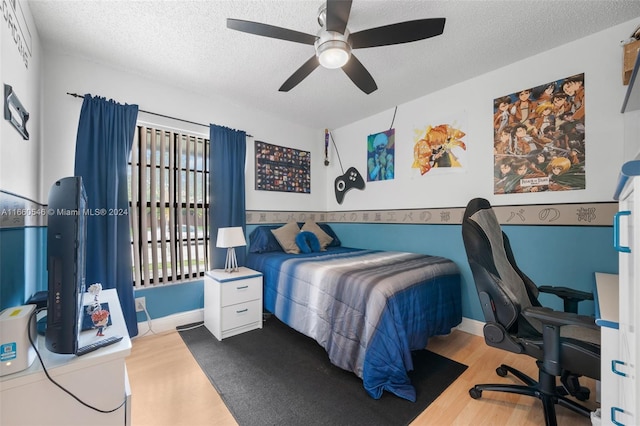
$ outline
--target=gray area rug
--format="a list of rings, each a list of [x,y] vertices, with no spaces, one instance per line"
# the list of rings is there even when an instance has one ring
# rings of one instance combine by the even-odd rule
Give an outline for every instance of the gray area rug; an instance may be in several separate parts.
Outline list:
[[[454,381],[468,367],[427,350],[414,351],[414,370],[409,374],[417,393],[417,402],[410,402],[387,392],[378,400],[371,398],[363,388],[362,381],[354,374],[333,366],[323,348],[313,340],[286,326],[274,317],[264,322],[264,328],[218,341],[204,326],[182,331],[178,328],[185,343],[224,401],[240,426],[275,425],[405,425],[410,423]]]

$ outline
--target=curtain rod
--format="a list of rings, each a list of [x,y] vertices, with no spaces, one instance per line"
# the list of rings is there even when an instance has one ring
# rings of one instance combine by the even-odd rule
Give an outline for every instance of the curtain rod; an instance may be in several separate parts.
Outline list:
[[[161,117],[175,120],[183,122],[197,125],[209,128],[211,126],[204,124],[200,123],[179,118],[157,113],[152,112],[140,109],[138,109],[139,112],[143,112],[144,113]],[[66,94],[77,98],[84,98],[84,96],[74,93],[67,92]],[[253,137],[252,135],[248,134],[245,135],[248,137]]]

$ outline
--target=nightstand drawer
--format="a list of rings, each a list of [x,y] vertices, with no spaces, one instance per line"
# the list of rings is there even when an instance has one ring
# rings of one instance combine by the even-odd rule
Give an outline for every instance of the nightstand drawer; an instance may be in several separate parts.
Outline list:
[[[223,307],[253,300],[260,299],[262,292],[262,277],[255,277],[253,278],[245,279],[226,282],[222,284],[222,293],[221,304]]]
[[[262,311],[261,300],[255,300],[226,307],[222,308],[222,333],[224,334],[226,331],[254,323],[260,323],[262,320]]]

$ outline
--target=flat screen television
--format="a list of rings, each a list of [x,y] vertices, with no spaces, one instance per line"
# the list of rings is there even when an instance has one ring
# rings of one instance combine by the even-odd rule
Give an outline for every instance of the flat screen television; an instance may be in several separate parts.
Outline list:
[[[48,199],[47,252],[48,287],[47,322],[45,333],[45,347],[53,352],[63,354],[76,354],[83,315],[83,296],[85,289],[86,216],[87,199],[81,176],[61,178],[51,186]]]

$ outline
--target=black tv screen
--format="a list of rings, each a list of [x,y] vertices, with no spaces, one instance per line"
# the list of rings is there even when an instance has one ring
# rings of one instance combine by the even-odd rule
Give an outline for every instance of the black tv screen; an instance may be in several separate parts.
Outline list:
[[[54,183],[50,189],[48,201],[47,248],[48,288],[47,323],[45,334],[45,346],[52,352],[63,354],[75,354],[78,347],[79,335],[81,328],[83,300],[85,289],[86,219],[87,198],[81,176],[62,178]]]

